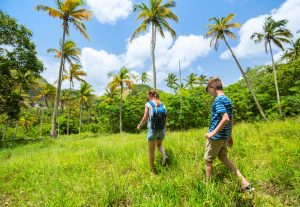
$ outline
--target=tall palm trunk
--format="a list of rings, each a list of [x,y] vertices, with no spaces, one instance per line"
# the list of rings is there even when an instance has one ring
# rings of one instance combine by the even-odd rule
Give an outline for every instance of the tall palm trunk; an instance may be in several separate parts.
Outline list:
[[[67,130],[67,135],[69,135],[69,131],[70,121],[70,101],[71,87],[72,80],[70,76],[70,80],[69,83],[70,81],[69,87],[68,102],[68,115]]]
[[[122,126],[123,128],[122,119],[122,101],[123,89],[123,85],[121,82],[121,86],[120,101],[120,133],[122,133]]]
[[[59,136],[60,132],[60,123],[59,116],[59,112],[58,110],[58,115],[57,128],[57,136]]]
[[[90,125],[91,117],[90,110],[88,106],[87,108],[89,109],[87,109],[88,113],[88,122]]]
[[[233,57],[238,67],[244,78],[248,88],[253,97],[254,100],[261,115],[266,122],[267,119],[260,104],[259,103],[255,94],[251,87],[250,82],[247,75],[242,68],[240,64],[232,50],[227,41],[225,37],[223,36],[225,42]]]
[[[6,122],[5,127],[3,132],[2,141],[3,143],[6,136],[6,133],[9,122],[9,118]]]
[[[18,125],[18,119],[16,119],[15,124],[15,129],[14,131],[13,142],[16,138],[17,131]]]
[[[79,135],[81,132],[82,118],[82,100],[80,103],[80,117],[79,130]]]
[[[180,120],[179,118],[180,122],[181,130],[183,129],[182,118],[181,120],[182,110],[182,104],[183,106],[182,102],[183,104],[182,99],[182,81],[181,72],[181,68],[180,59],[179,61],[179,79],[180,87],[179,85],[180,99]]]
[[[279,90],[277,80],[277,76],[276,71],[275,64],[273,56],[273,53],[270,41],[268,41],[270,51],[272,60],[272,64],[274,75],[274,80],[276,91],[277,100],[279,107],[279,112],[282,117],[282,112],[280,98]]]
[[[152,59],[153,69],[153,76],[154,90],[156,90],[156,73],[155,58],[155,54],[156,38],[156,29],[154,24],[152,22],[152,33],[151,48]]]
[[[47,96],[44,97],[44,98],[47,109],[49,109],[48,100],[47,101]]]
[[[179,86],[180,94],[180,111],[182,111],[182,83],[181,70],[180,59],[179,61],[179,74],[180,88]]]
[[[44,136],[43,135],[43,124],[44,112],[42,107],[41,110],[41,118],[40,131],[40,137]]]
[[[16,118],[15,123],[15,127],[13,139],[14,141],[16,138],[17,131],[18,125],[18,118]],[[21,95],[22,91],[22,87],[20,87],[19,91],[19,95]]]
[[[52,118],[51,133],[51,137],[55,138],[57,137],[56,124],[56,120],[57,116],[58,106],[60,102],[61,84],[62,80],[62,76],[64,60],[64,49],[63,47],[65,43],[66,28],[67,24],[67,20],[64,20],[63,25],[63,36],[61,52],[61,60],[60,65],[58,78],[57,89],[55,98],[55,102],[53,110]]]

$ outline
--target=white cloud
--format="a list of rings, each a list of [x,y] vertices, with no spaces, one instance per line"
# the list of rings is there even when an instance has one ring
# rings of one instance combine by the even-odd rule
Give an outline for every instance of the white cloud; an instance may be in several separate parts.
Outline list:
[[[132,10],[133,4],[131,0],[87,0],[87,3],[93,12],[93,13],[99,22],[104,23],[114,24],[118,19],[125,19],[128,17]]]
[[[49,58],[48,57],[40,56],[39,59],[43,62],[45,69],[41,75],[46,79],[48,83],[54,84],[58,77],[59,67],[59,60],[56,59],[56,61]]]
[[[85,70],[87,74],[86,81],[92,85],[94,89],[98,92],[100,91],[103,92],[108,82],[108,79],[107,74],[110,72],[119,70],[123,65],[122,66],[122,61],[120,57],[114,54],[110,54],[103,50],[98,51],[91,48],[86,47],[82,49],[81,54],[81,61],[83,68],[83,70]]]
[[[202,57],[207,55],[211,49],[209,44],[210,40],[206,39],[202,36],[190,35],[188,36],[179,36],[178,38],[172,47],[168,52],[169,57],[168,59],[164,59],[166,64],[161,67],[165,67],[164,66],[171,71],[177,71],[178,69],[178,61],[180,60],[182,70],[190,66],[197,58]]]
[[[110,54],[103,50],[98,51],[91,48],[82,48],[81,60],[83,68],[87,73],[87,81],[92,84],[96,91],[103,91],[108,82],[107,73],[118,70],[123,66],[128,67],[134,74],[139,76],[142,71],[145,71],[145,67],[147,67],[148,72],[147,72],[151,80],[150,84],[152,85],[152,73],[150,45],[151,36],[149,32],[132,41],[134,42],[129,42],[129,38],[127,44],[126,51],[121,54]],[[157,43],[155,52],[156,56],[157,80],[157,85],[161,88],[165,88],[164,80],[167,76],[168,72],[178,72],[178,60],[181,59],[181,68],[183,70],[190,66],[197,58],[202,57],[208,54],[210,50],[209,44],[209,40],[205,39],[201,36],[192,35],[186,36],[179,36],[175,43],[170,34],[166,33],[165,39],[159,36],[157,38]]]
[[[155,52],[156,62],[156,66],[158,71],[162,70],[173,71],[171,72],[178,71],[178,61],[181,60],[181,68],[185,69],[191,65],[197,58],[205,56],[210,52],[209,39],[206,39],[202,36],[193,35],[183,36],[179,36],[175,43],[174,41],[169,33],[165,33],[165,39],[158,35],[157,40]],[[127,51],[124,57],[125,58],[125,62],[128,67],[144,67],[145,62],[149,60],[151,61],[151,49],[150,45],[151,37],[151,33],[149,32],[137,38],[137,39],[132,42],[128,42]]]
[[[81,51],[81,62],[84,70],[87,74],[86,81],[92,85],[97,94],[101,94],[109,81],[107,74],[112,71],[115,72],[124,66],[128,67],[134,74],[139,76],[141,72],[146,71],[151,79],[150,85],[153,85],[152,76],[152,65],[150,47],[151,36],[149,31],[147,33],[139,37],[132,42],[127,41],[126,51],[120,54],[115,54],[102,50],[96,50],[92,48],[84,47]],[[183,71],[190,66],[200,57],[202,57],[208,54],[210,50],[209,41],[202,36],[193,35],[183,36],[179,36],[176,41],[173,40],[170,34],[166,33],[164,38],[157,36],[157,43],[155,52],[156,56],[157,80],[157,84],[159,88],[165,89],[165,83],[164,79],[166,79],[168,72],[178,72],[178,60],[181,59],[181,67]],[[44,59],[45,66],[46,64],[49,69],[43,75],[49,80],[57,80],[58,63],[53,63]],[[74,86],[79,86],[79,83]]]
[[[144,65],[147,60],[150,56],[150,43],[151,37],[150,33],[146,33],[146,34],[139,37],[134,40],[135,41],[130,42],[129,38],[127,41],[127,48],[126,46],[127,51],[123,56],[123,58],[126,66],[135,68],[140,67],[144,67]]]
[[[242,58],[251,58],[259,56],[265,53],[263,43],[259,44],[255,44],[253,40],[250,39],[250,36],[255,32],[262,32],[262,27],[266,17],[271,15],[275,20],[286,19],[288,20],[287,28],[294,34],[299,30],[300,26],[299,27],[300,11],[300,0],[286,0],[278,9],[274,9],[267,14],[258,16],[254,18],[249,19],[248,21],[244,23],[239,31],[240,40],[239,44],[235,47],[233,49],[237,57]],[[227,50],[219,56],[223,59],[227,59],[231,58],[230,52]],[[279,49],[274,48],[276,53]],[[299,33],[295,38],[298,36],[299,38]]]

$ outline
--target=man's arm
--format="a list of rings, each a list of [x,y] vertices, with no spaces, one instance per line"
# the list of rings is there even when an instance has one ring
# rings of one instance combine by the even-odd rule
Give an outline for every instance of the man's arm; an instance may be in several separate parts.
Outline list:
[[[228,141],[229,147],[232,147],[233,145],[232,131],[233,129],[233,114],[231,117],[231,125],[230,136]]]
[[[206,134],[205,137],[205,138],[209,139],[211,138],[221,131],[224,127],[230,120],[228,114],[229,113],[224,113],[222,114],[222,118],[221,120],[217,126],[214,130],[214,131],[211,132]]]

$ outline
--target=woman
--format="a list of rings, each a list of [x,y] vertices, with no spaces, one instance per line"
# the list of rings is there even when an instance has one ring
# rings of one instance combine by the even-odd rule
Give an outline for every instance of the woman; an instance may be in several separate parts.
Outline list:
[[[168,158],[162,145],[165,136],[166,118],[167,114],[166,109],[164,105],[159,99],[159,94],[154,90],[150,90],[148,93],[148,97],[149,101],[145,105],[145,110],[144,115],[140,123],[137,127],[137,129],[139,129],[147,122],[148,122],[147,127],[148,129],[147,136],[149,155],[149,161],[150,169],[152,173],[155,173],[154,163],[155,155],[155,147],[157,147],[163,158],[163,162],[162,163],[164,166]]]

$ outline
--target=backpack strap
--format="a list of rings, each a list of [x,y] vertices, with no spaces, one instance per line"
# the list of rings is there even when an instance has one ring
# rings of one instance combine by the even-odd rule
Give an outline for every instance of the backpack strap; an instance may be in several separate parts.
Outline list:
[[[153,109],[154,108],[157,112],[157,106],[151,101],[149,101],[149,102]]]

